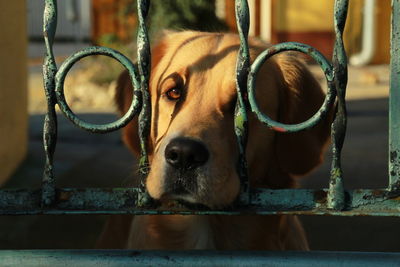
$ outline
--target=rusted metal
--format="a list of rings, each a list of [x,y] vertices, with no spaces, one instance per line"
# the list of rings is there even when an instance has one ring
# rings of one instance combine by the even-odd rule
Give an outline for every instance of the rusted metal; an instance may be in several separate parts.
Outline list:
[[[283,214],[314,215],[366,216],[400,216],[400,191],[394,192],[386,189],[364,190],[353,190],[345,191],[346,206],[340,211],[330,209],[328,195],[328,189],[315,190],[301,189],[294,190],[290,189],[273,190],[269,189],[255,189],[250,192],[252,203],[244,205],[237,205],[218,210],[210,210],[203,206],[191,206],[190,210],[185,204],[171,202],[167,209],[156,202],[150,204],[142,200],[146,198],[146,193],[137,188],[113,188],[109,189],[91,188],[84,189],[64,188],[56,190],[55,200],[51,208],[41,206],[41,190],[27,190],[9,189],[0,191],[0,215],[58,214],[110,214],[161,215],[176,214],[187,215],[191,214],[202,215],[218,214],[223,215],[254,214],[262,215]]]
[[[52,0],[45,0],[43,28],[45,44],[46,48],[44,57],[43,70],[43,80],[47,103],[47,113],[44,120],[43,140],[46,160],[44,168],[44,172],[42,180],[42,198],[41,202],[43,206],[49,206],[53,203],[55,196],[55,180],[53,170],[53,156],[55,151],[57,136],[57,118],[55,109],[56,99],[54,90],[55,86],[55,76],[57,69],[53,52],[53,45],[57,24],[57,2]]]
[[[113,188],[109,189],[91,188],[84,189],[68,188],[56,188],[53,172],[53,158],[57,136],[57,118],[54,106],[58,104],[64,115],[79,127],[92,132],[101,133],[110,132],[122,127],[140,112],[141,170],[148,170],[146,143],[151,115],[150,96],[148,90],[148,83],[150,71],[150,48],[144,21],[149,9],[149,1],[138,0],[139,31],[138,36],[138,66],[116,51],[102,47],[90,47],[72,55],[57,69],[52,49],[57,23],[57,0],[45,0],[44,23],[44,36],[46,47],[43,69],[44,84],[48,106],[44,124],[44,146],[46,158],[42,188],[37,190],[23,189],[0,189],[0,215],[67,214],[154,214],[209,215],[214,214],[227,215],[250,214],[264,215],[279,214],[357,216],[400,216],[400,129],[399,110],[400,92],[399,88],[400,76],[400,0],[392,0],[393,10],[392,29],[390,111],[390,140],[389,187],[384,189],[344,190],[340,158],[346,130],[347,119],[345,97],[347,78],[347,61],[342,39],[347,14],[348,0],[335,0],[335,27],[336,39],[332,64],[312,47],[297,43],[285,43],[276,45],[260,54],[251,67],[248,46],[249,12],[246,0],[235,0],[237,21],[241,44],[236,67],[236,79],[238,98],[235,113],[235,127],[240,153],[238,169],[242,187],[240,200],[230,207],[219,210],[211,210],[203,206],[188,206],[180,202],[171,203],[167,210],[151,200],[143,186],[138,188]],[[375,265],[398,266],[400,255],[396,253],[287,252],[247,252],[195,251],[187,252],[129,251],[64,250],[20,251],[4,251],[0,252],[1,264],[9,266],[39,265],[44,266],[138,266],[149,265],[172,266],[182,265],[276,266],[370,266]],[[295,132],[311,128],[324,118],[336,96],[338,109],[332,128],[333,156],[329,189],[316,190],[302,189],[254,189],[249,188],[245,153],[247,138],[247,111],[250,107],[260,120],[274,130],[281,132]],[[328,93],[319,111],[307,121],[294,125],[281,124],[270,119],[258,109],[254,94],[255,76],[261,65],[275,53],[292,50],[308,54],[318,62],[325,74],[328,85]],[[106,55],[119,61],[129,72],[133,85],[134,95],[130,109],[120,120],[104,125],[89,124],[80,120],[69,108],[63,93],[64,80],[71,66],[83,57],[96,54]]]
[[[240,46],[236,64],[236,81],[237,101],[235,109],[234,125],[239,151],[239,157],[237,165],[237,171],[241,184],[241,188],[239,200],[243,203],[249,203],[250,201],[249,189],[250,187],[249,183],[246,156],[245,154],[246,150],[248,133],[247,96],[246,84],[250,65],[250,54],[248,44],[247,42],[248,38],[250,18],[248,4],[246,0],[236,0],[235,3],[236,19],[240,42]]]
[[[329,203],[329,207],[336,210],[340,210],[344,208],[345,204],[345,200],[343,180],[343,171],[341,165],[341,152],[345,138],[347,122],[347,115],[345,98],[347,82],[347,58],[343,41],[343,34],[347,16],[348,4],[348,0],[335,0],[334,16],[335,42],[332,63],[335,76],[334,82],[337,96],[337,112],[332,127],[332,155],[331,172],[328,197]]]
[[[148,163],[145,149],[151,114],[148,84],[150,69],[150,48],[144,21],[148,12],[149,2],[144,0],[138,1],[139,26],[138,39],[138,67],[121,54],[111,49],[102,47],[90,47],[73,54],[57,69],[52,51],[57,19],[57,0],[45,0],[46,5],[44,13],[44,31],[46,46],[46,52],[43,70],[48,109],[45,120],[44,135],[44,144],[46,155],[46,162],[42,189],[34,190],[0,190],[0,214],[6,215],[19,214],[113,214],[117,213],[146,214],[305,214],[353,216],[362,215],[399,216],[399,165],[399,141],[398,102],[400,97],[398,87],[399,81],[399,60],[397,56],[400,44],[398,12],[400,8],[399,0],[393,0],[394,13],[392,37],[391,117],[390,189],[370,190],[344,190],[342,170],[340,164],[340,152],[343,145],[346,126],[346,117],[345,94],[347,79],[347,71],[346,58],[342,38],[347,12],[348,0],[335,0],[335,27],[336,37],[335,52],[331,63],[316,50],[308,45],[296,43],[284,43],[273,46],[259,55],[251,67],[247,40],[249,24],[249,12],[246,0],[236,0],[236,7],[238,27],[241,44],[238,56],[236,75],[238,98],[235,114],[235,129],[238,139],[240,154],[238,169],[242,184],[240,201],[223,210],[209,210],[203,207],[183,206],[178,202],[172,210],[162,210],[156,201],[151,200],[143,186],[138,188],[95,189],[56,189],[52,158],[54,153],[57,136],[57,119],[54,106],[58,104],[61,110],[75,125],[92,132],[103,133],[115,130],[124,126],[141,111],[140,122],[140,131],[142,151],[141,160],[141,169],[148,169]],[[296,189],[275,190],[267,189],[251,189],[248,184],[245,150],[247,138],[247,109],[251,108],[263,123],[280,132],[294,132],[307,129],[315,125],[324,118],[336,96],[339,109],[332,127],[333,157],[329,189],[314,190]],[[259,68],[268,58],[277,53],[292,50],[308,54],[319,63],[325,74],[328,85],[328,92],[326,98],[319,111],[307,121],[294,125],[287,125],[272,121],[258,110],[254,95],[254,78]],[[128,71],[132,81],[134,95],[130,109],[122,118],[109,124],[95,125],[81,121],[69,108],[63,93],[64,80],[72,65],[84,57],[96,54],[104,55],[117,59]]]
[[[279,132],[296,132],[306,130],[314,126],[324,119],[332,104],[336,96],[336,92],[334,84],[335,75],[331,64],[320,52],[309,46],[304,44],[292,42],[282,43],[273,46],[259,55],[252,65],[248,80],[248,84],[249,100],[252,112],[254,112],[258,119],[267,126],[272,129]],[[328,87],[328,91],[323,104],[319,110],[309,119],[307,121],[296,124],[286,124],[275,121],[270,118],[259,109],[255,95],[255,88],[256,76],[263,63],[271,57],[285,51],[296,51],[308,54],[320,65],[326,77]]]
[[[57,99],[57,103],[64,115],[75,125],[84,130],[95,133],[107,133],[121,128],[131,121],[134,117],[138,115],[141,108],[141,96],[140,85],[137,72],[131,61],[123,55],[113,49],[101,47],[89,47],[75,53],[63,62],[55,76],[55,91]],[[65,78],[68,72],[76,62],[83,58],[92,55],[102,55],[114,58],[122,64],[127,69],[135,88],[131,105],[127,112],[119,119],[117,121],[106,124],[93,124],[82,121],[70,108],[65,100],[64,91],[64,84]]]
[[[337,109],[336,116],[332,125],[332,151],[333,155],[328,197],[329,205],[331,209],[339,210],[343,209],[345,204],[343,180],[343,172],[341,166],[341,151],[345,137],[347,120],[345,97],[347,82],[347,59],[342,38],[347,15],[348,4],[348,0],[335,0],[334,18],[335,32],[336,36],[332,63],[328,62],[324,56],[314,48],[304,44],[292,42],[274,45],[259,55],[251,67],[248,80],[248,88],[250,105],[252,110],[260,121],[273,130],[284,133],[303,131],[314,126],[324,118],[331,107],[335,97],[337,97]],[[280,123],[271,119],[261,112],[257,104],[254,91],[255,85],[255,77],[262,64],[269,58],[274,55],[284,51],[298,51],[309,55],[320,65],[326,77],[328,85],[328,91],[324,102],[319,110],[307,121],[291,125]]]
[[[175,266],[273,266],[277,267],[304,266],[310,267],[317,266],[331,267],[344,266],[398,266],[400,259],[400,255],[396,253],[335,252],[295,252],[227,251],[187,251],[183,252],[175,251],[145,251],[123,250],[39,250],[24,250],[12,251],[2,250],[0,253],[3,265],[12,267],[27,266],[57,267],[64,266],[75,266],[98,267],[105,266],[109,267],[118,266]]]

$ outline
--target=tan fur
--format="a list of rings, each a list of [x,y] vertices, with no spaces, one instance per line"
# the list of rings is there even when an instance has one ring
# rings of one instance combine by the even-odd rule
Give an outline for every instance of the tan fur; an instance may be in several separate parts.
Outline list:
[[[237,35],[185,31],[177,33],[168,33],[153,50],[153,57],[150,87],[152,106],[152,120],[149,146],[151,170],[145,184],[152,198],[164,200],[166,192],[166,181],[173,178],[167,176],[164,149],[174,137],[188,137],[202,141],[210,152],[210,159],[196,174],[198,185],[197,192],[185,197],[186,201],[203,204],[211,208],[222,208],[230,205],[238,195],[240,183],[236,171],[238,152],[233,123],[233,110],[236,98],[235,79],[235,69],[239,41]],[[274,250],[307,250],[308,246],[302,227],[296,216],[155,216],[114,217],[107,225],[97,246],[101,248],[168,249],[235,249]],[[269,130],[250,114],[247,156],[252,187],[289,188],[297,186],[295,178],[304,175],[321,163],[324,149],[329,139],[330,119],[308,131],[295,134],[283,134]],[[323,102],[324,94],[316,81],[301,61],[294,55],[283,53],[268,60],[261,69],[257,79],[256,93],[260,108],[272,119],[291,124],[306,120],[314,114]],[[116,99],[122,113],[126,111],[132,97],[130,84],[126,73],[119,78]],[[137,121],[133,121],[124,129],[123,140],[134,152],[138,154]],[[165,92],[179,84],[185,87],[185,97],[177,103],[166,100]],[[251,38],[250,43],[252,60],[268,46]],[[122,240],[110,241],[113,234],[116,240],[122,236]]]

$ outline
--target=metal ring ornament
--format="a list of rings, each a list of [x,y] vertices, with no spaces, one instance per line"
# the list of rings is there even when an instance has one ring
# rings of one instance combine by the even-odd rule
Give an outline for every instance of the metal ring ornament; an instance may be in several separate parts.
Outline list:
[[[335,75],[331,63],[317,50],[309,45],[293,42],[287,42],[275,45],[267,49],[259,55],[251,66],[248,77],[248,82],[247,86],[249,95],[249,101],[252,111],[260,121],[272,129],[279,132],[296,132],[308,129],[314,126],[321,121],[321,120],[327,113],[336,96],[336,90],[333,81]],[[285,51],[298,51],[309,55],[318,63],[324,72],[328,86],[328,90],[323,103],[318,111],[306,121],[296,124],[285,124],[273,120],[266,115],[260,110],[256,100],[254,91],[257,73],[265,61],[274,55]]]
[[[55,88],[57,103],[63,113],[72,123],[81,128],[90,132],[97,133],[105,133],[113,131],[123,127],[131,121],[133,117],[139,114],[142,104],[142,95],[140,91],[140,84],[138,81],[138,76],[133,64],[129,59],[119,52],[110,48],[94,46],[93,47],[89,47],[75,53],[65,60],[56,74],[55,79]],[[102,124],[94,124],[85,122],[78,118],[70,108],[65,99],[64,90],[64,84],[65,78],[68,72],[76,62],[83,58],[92,55],[104,55],[115,59],[123,65],[127,69],[134,88],[133,96],[131,104],[127,112],[119,119],[113,122]]]

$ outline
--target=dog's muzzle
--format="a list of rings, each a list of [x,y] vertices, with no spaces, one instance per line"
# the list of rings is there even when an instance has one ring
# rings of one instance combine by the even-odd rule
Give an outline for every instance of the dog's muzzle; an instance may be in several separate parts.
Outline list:
[[[209,159],[210,155],[209,151],[202,142],[189,138],[180,137],[172,139],[165,149],[165,153],[164,153],[166,165],[165,192],[164,197],[172,196],[174,197],[185,196],[189,196],[194,194],[197,192],[198,180],[198,175]]]

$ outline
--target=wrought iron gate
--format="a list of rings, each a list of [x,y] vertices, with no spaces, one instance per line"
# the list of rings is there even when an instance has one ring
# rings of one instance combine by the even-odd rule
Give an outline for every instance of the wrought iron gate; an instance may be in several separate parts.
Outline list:
[[[333,57],[331,62],[311,46],[294,42],[277,44],[263,52],[251,65],[247,40],[249,28],[249,10],[246,0],[236,0],[236,19],[241,43],[236,66],[236,79],[238,98],[235,113],[235,128],[240,154],[238,168],[241,181],[241,194],[236,208],[227,210],[161,210],[152,202],[144,187],[103,189],[95,188],[80,189],[70,188],[56,188],[53,172],[53,156],[57,139],[57,115],[54,107],[58,105],[64,115],[75,125],[85,130],[96,133],[107,133],[123,127],[136,116],[139,116],[139,133],[142,151],[140,161],[141,166],[147,165],[146,138],[148,134],[151,111],[148,84],[150,65],[150,48],[145,23],[150,1],[137,0],[139,25],[137,50],[138,62],[137,66],[117,51],[103,47],[89,47],[74,54],[67,59],[57,68],[52,50],[57,24],[57,0],[45,0],[44,23],[44,37],[46,45],[45,61],[43,66],[44,84],[48,106],[44,124],[44,145],[46,156],[42,188],[37,190],[19,189],[0,190],[0,215],[49,214],[199,214],[220,214],[231,215],[243,212],[263,215],[270,214],[293,214],[353,216],[358,215],[385,216],[400,216],[400,56],[400,0],[392,0],[391,79],[390,83],[389,180],[388,188],[370,190],[366,189],[346,190],[343,186],[343,177],[341,165],[341,151],[345,137],[347,116],[345,99],[347,80],[347,61],[342,38],[347,14],[348,0],[335,0],[334,21],[336,38]],[[333,158],[331,168],[329,188],[316,190],[304,189],[288,189],[274,190],[249,187],[245,151],[247,137],[247,114],[246,105],[249,105],[260,121],[272,129],[281,132],[296,132],[311,128],[324,118],[328,111],[330,105],[336,98],[338,105],[336,116],[332,126]],[[290,50],[298,51],[310,55],[321,67],[327,80],[328,90],[325,100],[319,111],[306,121],[295,125],[286,125],[272,120],[260,111],[254,96],[255,75],[262,64],[269,58],[278,53]],[[400,255],[385,253],[366,254],[356,253],[273,253],[269,252],[239,253],[202,252],[174,253],[118,251],[70,251],[12,252],[2,251],[0,257],[7,259],[13,259],[12,263],[33,257],[43,260],[49,265],[52,260],[58,264],[67,259],[80,260],[80,264],[91,265],[122,263],[127,264],[176,264],[170,260],[193,265],[196,258],[201,256],[203,263],[218,264],[289,264],[294,262],[312,264],[330,263],[334,266],[348,262],[365,265],[379,259],[381,263],[385,260],[390,263],[400,259]],[[128,71],[133,84],[134,94],[132,103],[127,113],[115,122],[99,125],[87,123],[78,118],[70,109],[64,97],[64,80],[68,72],[77,61],[91,55],[104,55],[118,60]],[[342,262],[334,261],[336,256],[341,258]],[[237,262],[229,261],[237,256]],[[246,104],[245,94],[250,97]]]

